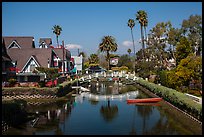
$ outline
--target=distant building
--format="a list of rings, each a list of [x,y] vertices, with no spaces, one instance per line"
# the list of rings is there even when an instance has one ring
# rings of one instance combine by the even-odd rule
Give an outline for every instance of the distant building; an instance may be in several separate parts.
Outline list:
[[[72,60],[72,63],[74,66],[72,70],[73,73],[78,74],[82,74],[82,71],[83,67],[82,69],[83,65],[83,56],[81,55],[79,56],[71,56]]]
[[[98,65],[94,66],[91,66],[88,68],[84,70],[89,74],[95,73],[106,72],[107,70],[103,68]]]

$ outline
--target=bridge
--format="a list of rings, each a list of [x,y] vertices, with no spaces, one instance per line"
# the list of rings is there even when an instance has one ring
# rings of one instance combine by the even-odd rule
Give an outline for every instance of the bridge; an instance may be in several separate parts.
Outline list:
[[[122,100],[131,99],[131,98],[133,99],[137,97],[139,93],[139,91],[130,91],[128,92],[123,94],[119,94],[113,95],[114,94],[108,95],[94,94],[90,92],[83,92],[79,94],[76,94],[75,99],[76,102],[83,102],[83,98],[87,98],[92,100],[99,101],[114,100]]]

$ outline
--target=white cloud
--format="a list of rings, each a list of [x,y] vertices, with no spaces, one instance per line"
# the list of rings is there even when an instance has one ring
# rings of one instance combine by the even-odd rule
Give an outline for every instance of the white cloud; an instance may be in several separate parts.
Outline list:
[[[77,44],[68,44],[64,47],[67,49],[81,49],[83,47]]]
[[[133,42],[129,41],[123,41],[122,45],[127,46],[125,47],[129,47],[133,45]]]

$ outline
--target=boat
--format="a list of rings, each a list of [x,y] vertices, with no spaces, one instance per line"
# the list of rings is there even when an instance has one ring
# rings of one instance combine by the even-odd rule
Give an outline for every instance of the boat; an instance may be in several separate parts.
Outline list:
[[[162,98],[144,98],[142,99],[127,99],[127,103],[153,103],[158,102],[162,100]]]

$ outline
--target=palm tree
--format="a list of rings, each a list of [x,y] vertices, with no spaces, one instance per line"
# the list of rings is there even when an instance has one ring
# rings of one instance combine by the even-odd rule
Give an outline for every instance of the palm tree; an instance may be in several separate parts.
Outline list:
[[[142,51],[143,57],[144,59],[144,47],[145,49],[144,44],[144,35],[143,28],[145,25],[146,20],[147,22],[147,13],[145,11],[141,10],[139,10],[136,15],[136,20],[138,20],[140,24],[141,30],[141,35],[142,47],[143,53]]]
[[[99,50],[102,52],[106,52],[107,54],[108,68],[109,70],[110,68],[110,52],[114,52],[118,50],[117,49],[118,46],[116,42],[114,37],[110,36],[104,36],[102,39],[102,41],[99,45]]]
[[[132,30],[135,25],[135,23],[133,19],[129,19],[128,22],[128,26],[129,26],[131,30],[131,34],[133,43],[133,50],[135,56],[135,48],[134,41],[133,34]]]
[[[98,64],[99,62],[99,58],[97,54],[92,54],[91,54],[89,59],[88,57],[89,63],[90,64]]]
[[[130,47],[127,51],[130,57],[131,50]]]
[[[56,34],[57,44],[59,46],[58,38],[61,33],[62,29],[59,25],[54,25],[52,29],[54,34]]]
[[[135,25],[135,23],[133,19],[129,19],[128,22],[128,26],[129,26],[131,30],[131,34],[133,43],[133,47],[134,57],[134,72],[135,70],[135,60],[136,62],[135,55],[136,57],[135,52],[135,46],[134,41],[133,34],[132,30]]]

